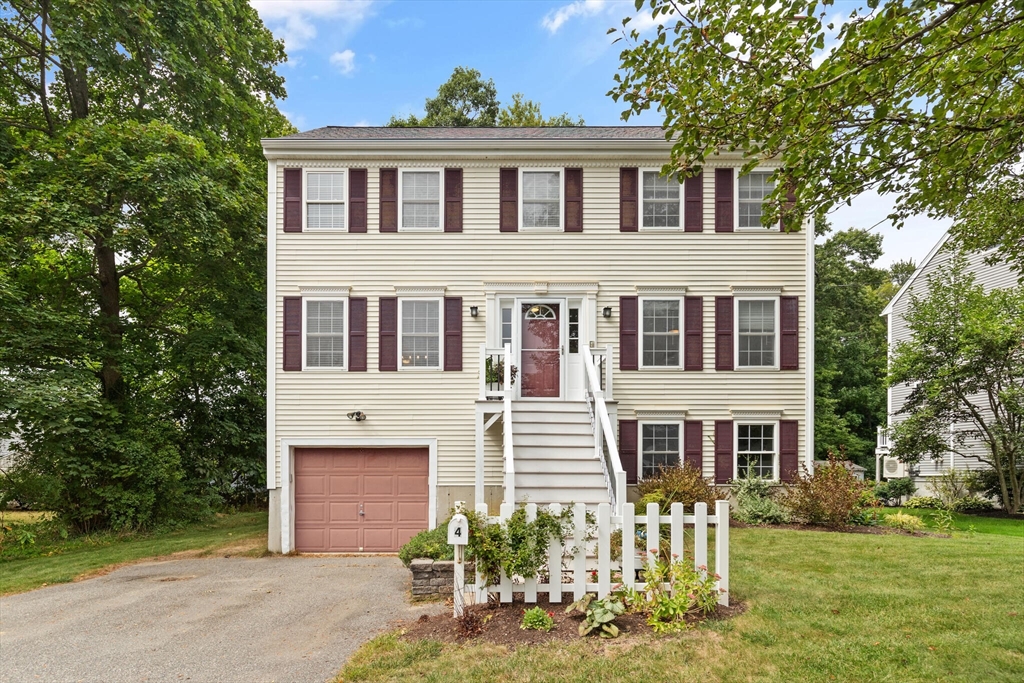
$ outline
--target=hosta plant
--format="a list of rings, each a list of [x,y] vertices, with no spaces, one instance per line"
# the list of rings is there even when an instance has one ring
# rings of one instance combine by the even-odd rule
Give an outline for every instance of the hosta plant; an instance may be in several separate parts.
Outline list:
[[[615,618],[625,612],[625,604],[615,596],[609,596],[599,600],[589,593],[566,608],[566,613],[578,612],[584,614],[584,620],[579,626],[579,635],[584,636],[596,630],[601,638],[616,638],[619,634],[619,628],[614,622]]]

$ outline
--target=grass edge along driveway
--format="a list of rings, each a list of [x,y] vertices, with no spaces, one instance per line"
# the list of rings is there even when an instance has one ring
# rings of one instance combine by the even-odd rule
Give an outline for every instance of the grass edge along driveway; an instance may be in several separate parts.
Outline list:
[[[950,538],[852,534],[752,528],[732,530],[732,597],[747,602],[748,612],[728,622],[713,622],[681,635],[634,641],[577,641],[570,644],[520,648],[513,652],[491,644],[448,645],[432,642],[406,643],[391,632],[364,645],[339,674],[337,681],[572,681],[874,681],[899,682],[922,681],[1019,682],[1024,661],[1024,540],[988,533]]]

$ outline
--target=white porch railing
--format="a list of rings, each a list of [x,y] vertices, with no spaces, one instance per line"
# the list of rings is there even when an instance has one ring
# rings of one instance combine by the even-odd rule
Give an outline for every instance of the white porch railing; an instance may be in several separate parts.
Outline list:
[[[511,372],[512,368],[511,344],[506,344],[503,349],[504,361],[502,365],[503,375],[503,443],[505,500],[514,503],[516,499],[515,494],[515,474],[513,444],[512,413],[512,399],[513,393]]]
[[[890,441],[888,429],[883,426],[877,426],[876,450],[888,450],[890,447]]]
[[[595,444],[595,456],[601,462],[613,510],[619,515],[626,500],[626,474],[621,462],[617,448],[615,435],[605,401],[606,392],[602,387],[607,387],[610,393],[611,385],[612,347],[608,345],[603,353],[595,354],[586,346],[582,347],[585,372],[585,395],[591,418]],[[599,373],[595,356],[600,357],[600,366],[603,372]]]
[[[632,503],[624,504],[620,515],[613,515],[611,505],[603,503],[597,507],[597,539],[585,539],[586,506],[580,502],[573,506],[574,536],[563,545],[557,538],[549,544],[546,577],[515,580],[502,572],[499,584],[486,586],[478,573],[473,584],[465,585],[464,591],[479,603],[486,602],[489,593],[497,593],[504,604],[512,602],[514,592],[523,592],[526,603],[536,603],[538,593],[547,593],[551,603],[561,603],[565,592],[576,601],[589,591],[602,598],[610,593],[615,583],[641,591],[647,584],[637,579],[645,558],[659,551],[661,526],[668,525],[672,555],[681,558],[685,556],[684,529],[691,526],[693,539],[692,554],[694,567],[704,575],[710,570],[718,575],[719,604],[729,606],[729,502],[717,501],[714,515],[708,515],[706,503],[698,503],[691,515],[685,514],[682,503],[673,503],[669,515],[660,515],[657,504],[648,504],[645,515],[637,516]],[[611,531],[622,529],[621,561],[612,562]],[[488,519],[493,522],[508,520],[515,508],[508,502],[502,504],[500,517]],[[708,526],[715,529],[713,565],[709,566]],[[536,519],[537,505],[529,502],[525,507],[528,520]],[[555,503],[548,508],[553,515],[561,514],[563,506]],[[638,553],[638,525],[646,532]],[[596,568],[587,566],[588,550],[594,557]],[[477,513],[487,516],[487,505],[477,505]]]

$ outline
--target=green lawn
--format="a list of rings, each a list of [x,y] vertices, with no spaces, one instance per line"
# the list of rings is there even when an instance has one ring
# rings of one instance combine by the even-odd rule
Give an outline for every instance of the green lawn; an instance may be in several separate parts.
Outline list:
[[[267,513],[259,512],[219,515],[208,523],[196,524],[181,530],[140,534],[98,534],[63,540],[46,533],[41,526],[34,542],[23,545],[7,543],[0,549],[0,595],[20,592],[51,584],[67,582],[112,566],[189,551],[199,554],[207,554],[230,546],[236,552],[259,552],[266,547]],[[19,527],[31,530],[36,524]]]
[[[732,530],[732,597],[746,602],[750,610],[730,621],[708,624],[686,634],[629,642],[590,640],[515,650],[488,644],[457,646],[429,642],[405,643],[392,634],[375,639],[360,649],[338,676],[340,681],[577,681],[584,683],[611,681],[883,681],[897,683],[920,681],[1020,682],[1024,668],[1024,541],[1017,537],[986,532],[949,538],[831,533],[751,528]]]
[[[1024,537],[1024,518],[1020,517],[1012,519],[950,513],[957,529],[963,531],[972,527],[976,533],[995,534],[1020,537]],[[897,508],[884,508],[879,513],[884,514],[893,514],[897,512],[901,512],[922,518],[928,527],[935,529],[937,510],[927,509]]]

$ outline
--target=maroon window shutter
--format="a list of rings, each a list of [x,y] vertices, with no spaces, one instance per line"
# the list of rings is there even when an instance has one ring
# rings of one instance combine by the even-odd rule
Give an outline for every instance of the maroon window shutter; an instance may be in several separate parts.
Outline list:
[[[729,420],[715,421],[715,484],[725,484],[734,478],[733,467],[733,421]]]
[[[460,233],[463,229],[463,172],[461,168],[449,168],[444,171],[445,210],[444,217],[444,232]]]
[[[620,232],[637,232],[639,227],[638,214],[639,208],[638,193],[639,185],[637,168],[620,168]]]
[[[703,370],[703,297],[686,297],[684,301],[684,370]]]
[[[380,297],[379,302],[379,371],[398,371],[398,342],[397,338],[398,318],[398,297]]]
[[[684,185],[684,232],[702,232],[703,228],[703,171],[695,176],[686,178]]]
[[[566,168],[564,181],[565,205],[565,232],[583,232],[583,168]]]
[[[700,471],[702,471],[703,462],[702,445],[702,430],[703,426],[701,421],[686,421],[684,424],[684,463],[690,465]]]
[[[734,170],[730,168],[720,168],[715,170],[715,232],[734,232],[735,214],[734,215],[733,196]]]
[[[638,445],[638,420],[619,420],[619,449],[620,459],[627,478],[627,484],[637,484]]]
[[[620,300],[620,309],[619,370],[638,370],[638,345],[639,315],[638,296],[622,296]]]
[[[287,371],[300,371],[302,367],[302,297],[283,297],[283,363],[282,370]]]
[[[285,168],[284,173],[284,232],[302,232],[302,168]]]
[[[715,297],[715,370],[733,370],[734,363],[733,316],[733,297],[729,296]]]
[[[500,173],[500,223],[499,228],[500,232],[518,232],[518,168],[501,168]]]
[[[799,471],[798,442],[798,422],[794,420],[782,420],[779,424],[779,447],[780,461],[779,468],[781,481],[793,481],[797,478]]]
[[[398,232],[398,168],[381,168],[379,174],[379,232]]]
[[[780,370],[799,370],[799,298],[794,296],[782,296],[780,300]]]
[[[367,371],[367,297],[349,297],[349,371]]]
[[[462,297],[444,297],[444,371],[462,371],[463,367],[462,355],[463,340]]]
[[[349,169],[349,222],[348,233],[367,233],[367,169]]]

